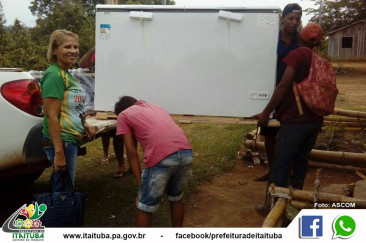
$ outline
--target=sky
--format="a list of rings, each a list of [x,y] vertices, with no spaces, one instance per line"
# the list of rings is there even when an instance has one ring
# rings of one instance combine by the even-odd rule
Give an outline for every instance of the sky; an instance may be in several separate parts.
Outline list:
[[[313,1],[307,0],[175,0],[177,6],[179,5],[192,6],[190,5],[209,6],[222,6],[226,5],[230,6],[251,7],[255,6],[258,7],[263,7],[267,6],[274,7],[279,7],[282,9],[286,4],[295,2],[300,4],[302,6],[303,10],[310,7],[314,7]],[[0,0],[2,4],[3,8],[3,13],[6,20],[6,25],[12,25],[16,17],[25,25],[29,27],[33,27],[37,24],[35,23],[36,17],[32,15],[29,9],[30,4],[32,0]],[[311,16],[307,15],[304,12],[302,19],[304,25],[308,22]]]

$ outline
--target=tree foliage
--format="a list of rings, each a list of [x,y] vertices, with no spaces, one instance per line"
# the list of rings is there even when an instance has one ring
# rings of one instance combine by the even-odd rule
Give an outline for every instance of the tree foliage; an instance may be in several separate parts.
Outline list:
[[[10,37],[10,35],[9,30],[5,27],[6,21],[3,14],[3,9],[1,1],[0,2],[0,67],[10,67],[11,63],[7,60],[6,55],[10,50],[13,45],[13,43]]]
[[[44,59],[40,58],[37,54],[37,49],[35,44],[31,37],[29,29],[22,25],[20,21],[16,19],[10,31],[10,36],[12,40],[13,44],[8,52],[4,56],[8,62],[10,62],[13,67],[21,67],[28,70],[31,69],[37,69],[44,66],[45,62]]]
[[[351,24],[360,20],[366,19],[366,0],[310,0],[315,2],[315,5],[319,7],[316,9],[312,8],[305,10],[310,14],[314,14],[314,16],[309,20],[316,23],[319,23],[319,18],[321,13],[321,25],[324,31],[324,33],[328,33],[332,31],[343,27]]]
[[[54,9],[64,2],[66,1],[62,0],[33,0],[30,7],[29,8],[33,15],[37,16],[39,18],[44,18],[53,13]],[[86,14],[90,15],[94,15],[95,11],[95,6],[98,4],[103,4],[104,0],[70,0],[66,2],[72,2],[78,4],[79,4],[85,8]]]
[[[55,3],[54,7],[50,13],[46,17],[38,18],[36,22],[38,24],[32,30],[32,36],[35,41],[46,48],[50,36],[55,30],[60,29],[66,29],[75,33],[79,35],[79,40],[80,48],[81,52],[86,52],[89,47],[94,45],[94,26],[95,18],[89,15],[82,3],[75,1],[66,0],[66,1],[59,2]]]
[[[66,29],[79,35],[80,57],[95,45],[95,6],[98,4],[103,4],[105,0],[33,0],[29,8],[33,15],[37,17],[35,28],[26,28],[19,20],[15,20],[10,30],[4,27],[5,21],[2,11],[1,0],[0,1],[0,67],[21,67],[28,70],[43,70],[47,68],[48,64],[46,58],[47,47],[50,35],[57,29]],[[157,4],[161,4],[162,0],[119,0],[118,4],[147,4],[152,5]],[[168,0],[166,4],[174,4],[174,1]]]
[[[55,8],[57,4],[64,2],[64,0],[33,0],[31,3],[30,9],[33,15],[34,15],[40,18],[43,18],[47,16],[52,13]],[[106,1],[102,0],[73,0],[70,2],[80,3],[85,9],[87,13],[87,14],[92,15],[95,13],[95,6],[98,4],[102,4]],[[157,5],[162,4],[162,0],[118,0],[118,4],[135,4],[137,5],[141,4],[152,5]],[[166,4],[170,5],[174,4],[174,1],[170,0],[168,0]]]

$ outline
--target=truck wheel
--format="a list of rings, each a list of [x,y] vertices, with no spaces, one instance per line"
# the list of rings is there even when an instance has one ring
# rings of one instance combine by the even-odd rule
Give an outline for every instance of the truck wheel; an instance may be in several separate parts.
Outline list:
[[[27,174],[15,176],[10,177],[0,178],[0,190],[5,191],[13,190],[15,189],[29,186],[43,174],[44,169],[41,169],[34,172]]]

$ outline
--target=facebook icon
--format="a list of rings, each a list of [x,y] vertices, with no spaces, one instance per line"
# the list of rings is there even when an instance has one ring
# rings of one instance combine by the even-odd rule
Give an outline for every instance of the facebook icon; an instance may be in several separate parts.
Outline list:
[[[323,229],[322,231],[323,225],[323,220],[322,216],[303,216],[301,217],[300,226],[300,237],[303,238],[317,238],[322,237],[323,233]]]

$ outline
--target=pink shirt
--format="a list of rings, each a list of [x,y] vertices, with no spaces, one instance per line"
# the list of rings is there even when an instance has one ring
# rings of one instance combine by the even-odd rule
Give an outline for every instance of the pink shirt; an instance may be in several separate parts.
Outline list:
[[[191,147],[187,137],[181,128],[177,126],[167,111],[161,107],[157,105],[140,100],[137,103],[120,113],[117,118],[117,126],[116,135],[133,134],[141,146],[144,153],[144,160],[145,168],[152,167],[169,155],[183,149],[191,149]]]

